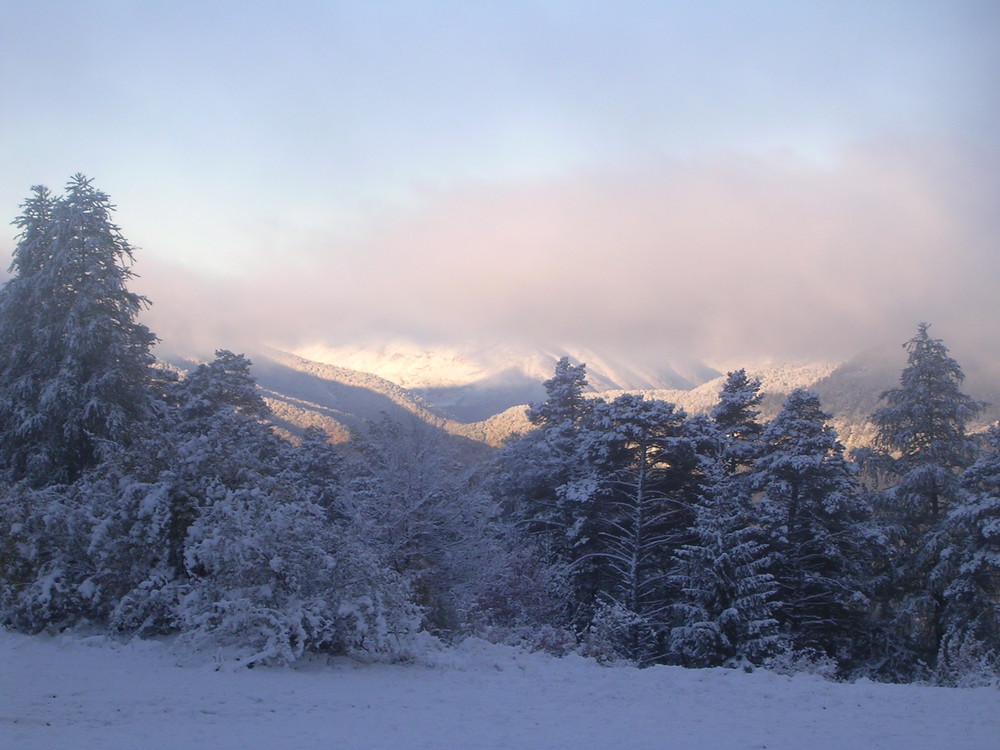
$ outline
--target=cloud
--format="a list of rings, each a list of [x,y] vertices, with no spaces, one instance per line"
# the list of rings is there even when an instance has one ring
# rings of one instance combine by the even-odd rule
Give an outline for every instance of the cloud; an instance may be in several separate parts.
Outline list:
[[[666,161],[615,170],[596,170],[528,183],[476,184],[426,191],[418,207],[386,216],[362,238],[289,237],[283,256],[240,278],[201,278],[153,259],[142,262],[144,292],[155,301],[149,324],[169,341],[231,346],[261,339],[288,346],[310,342],[347,343],[373,338],[408,338],[431,343],[520,340],[581,345],[647,359],[684,355],[729,362],[744,358],[846,356],[870,345],[906,340],[919,320],[933,321],[937,335],[994,340],[989,321],[1000,319],[995,283],[1000,274],[994,246],[999,222],[987,209],[994,186],[981,163],[946,145],[874,143],[845,154],[834,164],[816,164],[785,154],[754,158],[725,154],[688,162]]]

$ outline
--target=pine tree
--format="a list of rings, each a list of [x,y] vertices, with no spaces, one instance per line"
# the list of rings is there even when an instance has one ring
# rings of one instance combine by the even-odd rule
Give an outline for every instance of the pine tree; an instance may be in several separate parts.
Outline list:
[[[529,421],[535,426],[567,426],[578,425],[586,416],[589,411],[589,405],[583,394],[587,390],[586,369],[585,364],[575,365],[571,364],[568,357],[558,359],[553,377],[543,383],[547,397],[545,403],[530,405],[527,414]]]
[[[983,405],[960,391],[964,374],[941,340],[930,338],[927,323],[921,323],[915,336],[904,345],[908,352],[908,364],[901,374],[899,387],[881,394],[887,404],[871,416],[878,430],[875,441],[877,465],[886,474],[891,485],[882,493],[878,508],[879,516],[893,534],[895,557],[883,596],[895,620],[894,627],[912,649],[916,659],[933,664],[944,634],[941,617],[944,606],[943,582],[931,579],[945,541],[944,521],[960,494],[960,473],[973,460],[975,444],[966,433],[966,426]]]
[[[726,470],[731,474],[747,470],[751,465],[760,448],[760,438],[764,427],[758,420],[760,413],[758,408],[762,399],[760,379],[750,379],[743,368],[729,373],[719,396],[719,401],[711,413],[711,417],[726,438]]]
[[[778,586],[771,572],[773,555],[761,538],[746,482],[730,473],[729,436],[722,433],[717,423],[696,417],[688,421],[687,432],[696,439],[703,483],[697,500],[691,540],[676,550],[670,580],[677,591],[677,599],[672,608],[677,617],[670,633],[669,648],[672,660],[688,667],[734,666],[747,662],[758,665],[785,649],[785,639],[778,631],[778,623],[774,616]]]
[[[773,574],[779,584],[780,605],[775,614],[790,635],[794,648],[841,659],[863,631],[868,601],[864,591],[865,572],[863,568],[864,524],[869,518],[851,466],[846,460],[834,429],[826,423],[830,416],[822,410],[817,395],[799,388],[789,395],[779,415],[768,425],[763,434],[765,450],[757,462],[752,477],[753,486],[761,492],[760,515],[768,543],[774,554]]]
[[[131,277],[132,248],[110,217],[114,209],[107,195],[94,188],[90,180],[78,174],[71,179],[65,195],[54,200],[45,188],[37,187],[15,223],[21,230],[11,269],[15,275],[0,291],[0,469],[12,480],[26,479],[37,486],[72,481],[98,461],[105,446],[128,441],[135,424],[148,414],[152,334],[135,319],[148,301],[126,289]]]
[[[29,580],[17,598],[0,591],[5,617],[19,627],[42,627],[51,622],[69,626],[85,618],[122,633],[142,635],[177,632],[201,645],[230,647],[246,664],[287,662],[307,651],[349,652],[358,649],[372,654],[397,655],[418,622],[408,582],[395,573],[348,515],[317,504],[332,481],[325,467],[312,464],[323,456],[315,445],[307,457],[279,438],[263,419],[268,411],[256,388],[247,358],[221,350],[213,362],[201,365],[187,377],[169,385],[156,427],[130,443],[106,452],[104,460],[69,487],[41,489],[62,499],[43,510],[57,519],[60,549],[31,566]],[[0,502],[5,515],[18,507]]]
[[[499,457],[494,491],[507,506],[507,513],[544,549],[547,559],[553,564],[569,564],[582,554],[579,547],[590,535],[588,518],[593,510],[589,493],[576,491],[588,483],[589,469],[581,455],[581,435],[598,400],[585,399],[583,394],[587,388],[585,364],[573,365],[564,356],[556,365],[554,376],[544,383],[548,397],[544,403],[531,405],[527,412],[528,420],[537,427],[504,448]]]
[[[262,490],[285,499],[296,496],[291,486],[277,478],[287,464],[288,447],[260,420],[267,408],[256,391],[246,358],[222,351],[214,362],[200,366],[184,380],[162,378],[156,381],[164,400],[155,404],[156,419],[135,432],[132,441],[105,449],[101,461],[63,491],[66,504],[73,509],[74,530],[87,555],[73,566],[77,589],[88,592],[89,617],[122,632],[145,634],[170,632],[179,626],[177,608],[181,595],[190,588],[192,577],[186,558],[191,528],[211,506],[235,490]]]
[[[582,436],[581,455],[591,473],[576,491],[586,496],[592,509],[589,538],[572,565],[581,603],[591,608],[603,602],[612,604],[623,621],[618,640],[620,654],[642,665],[664,659],[664,644],[669,611],[670,591],[668,576],[672,551],[685,540],[691,520],[691,507],[697,481],[694,443],[683,434],[686,413],[665,401],[646,400],[640,395],[625,394],[608,403],[597,404]]]
[[[337,518],[339,511],[335,504],[342,490],[344,479],[344,464],[342,455],[330,441],[328,433],[320,427],[307,426],[297,448],[292,454],[288,471],[300,479],[306,496],[314,502],[326,509],[331,519]]]
[[[946,519],[946,544],[931,575],[932,585],[943,588],[942,637],[938,652],[937,669],[938,678],[949,684],[969,684],[981,680],[1000,679],[1000,425],[995,425],[987,432],[988,450],[964,472],[961,482],[963,491]]]
[[[928,324],[920,323],[917,335],[905,344],[908,351],[908,364],[901,374],[899,387],[882,393],[882,399],[888,403],[871,416],[878,430],[874,444],[888,459],[889,470],[899,478],[887,502],[895,515],[918,535],[933,527],[950,506],[958,486],[958,472],[969,464],[974,454],[974,445],[966,433],[966,425],[984,406],[960,391],[964,374],[941,340],[930,338]]]

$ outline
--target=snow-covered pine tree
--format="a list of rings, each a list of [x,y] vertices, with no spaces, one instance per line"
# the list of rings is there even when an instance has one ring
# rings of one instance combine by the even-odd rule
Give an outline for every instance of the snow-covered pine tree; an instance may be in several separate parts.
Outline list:
[[[172,465],[166,466],[163,478],[170,486],[163,499],[170,504],[170,564],[179,572],[184,570],[183,549],[189,526],[215,501],[234,491],[264,489],[272,486],[289,461],[289,447],[264,420],[271,413],[260,394],[250,369],[252,364],[244,355],[218,349],[212,362],[199,364],[196,369],[174,384],[167,395],[173,411],[168,450],[173,456]]]
[[[965,375],[942,341],[931,337],[927,323],[920,323],[917,334],[904,345],[908,352],[908,364],[901,373],[899,387],[881,394],[886,404],[871,416],[877,428],[874,462],[890,485],[880,496],[876,513],[893,538],[894,559],[889,562],[890,573],[883,588],[883,600],[894,618],[893,628],[909,645],[916,658],[932,666],[942,642],[943,583],[930,578],[944,543],[943,522],[959,495],[961,471],[972,462],[976,448],[965,427],[983,406],[960,390]]]
[[[966,432],[966,425],[984,406],[961,391],[964,374],[941,340],[929,337],[929,324],[921,323],[915,336],[904,345],[908,352],[908,364],[901,374],[899,387],[882,393],[882,399],[888,404],[871,415],[877,429],[875,444],[886,460],[885,466],[899,479],[885,499],[885,513],[906,526],[911,543],[934,527],[950,506],[958,489],[958,474],[974,459],[975,445]]]
[[[771,571],[778,583],[780,603],[775,613],[796,649],[850,662],[849,652],[864,633],[868,599],[865,590],[866,572],[864,566],[865,524],[869,519],[869,510],[858,487],[852,465],[847,460],[816,394],[799,388],[789,395],[782,410],[763,432],[764,451],[756,463],[751,478],[752,486],[761,494],[759,512],[774,563]]]
[[[730,436],[722,433],[718,424],[703,417],[695,417],[687,421],[685,432],[697,443],[702,486],[698,496],[690,541],[676,550],[670,580],[677,593],[673,608],[675,622],[670,632],[669,649],[671,661],[690,667],[734,666],[747,662],[758,665],[786,649],[787,639],[780,634],[775,614],[778,585],[771,573],[773,555],[764,542],[755,518],[747,484],[731,472]]]
[[[37,486],[70,482],[99,460],[105,445],[126,442],[135,424],[147,415],[153,334],[135,319],[148,301],[127,289],[133,249],[110,218],[115,206],[81,174],[73,176],[64,195],[54,200],[45,188],[37,187],[15,223],[21,230],[12,265],[13,277],[0,291],[0,470],[13,480],[25,479]]]
[[[356,649],[389,656],[398,655],[418,623],[408,586],[345,514],[319,504],[317,500],[333,502],[330,467],[314,465],[326,452],[310,442],[307,455],[279,438],[264,420],[268,410],[257,389],[246,357],[221,350],[212,362],[204,364],[168,388],[168,401],[160,430],[122,449],[75,484],[74,492],[92,519],[88,559],[93,572],[86,585],[96,606],[112,629],[131,634],[179,631],[200,645],[227,647],[245,663],[291,661],[307,651],[348,652]]]
[[[301,485],[304,495],[325,509],[332,520],[339,518],[340,510],[336,506],[336,500],[340,495],[344,482],[344,462],[342,454],[330,441],[330,436],[324,429],[314,426],[307,426],[304,431],[298,446],[291,454],[287,472],[296,477]]]
[[[739,369],[728,373],[727,378],[719,395],[719,400],[711,413],[712,419],[726,438],[724,451],[726,457],[725,468],[730,475],[749,469],[761,448],[760,440],[764,427],[758,420],[760,413],[758,408],[762,399],[760,379],[747,377],[745,369]]]
[[[578,425],[588,414],[591,405],[583,395],[587,388],[586,371],[586,364],[573,365],[567,356],[563,356],[558,360],[553,377],[543,383],[546,393],[546,400],[540,404],[531,404],[527,412],[527,417],[532,424],[538,426],[569,426]]]
[[[703,482],[695,441],[684,432],[686,413],[669,403],[626,393],[610,403],[597,403],[580,434],[579,460],[587,472],[561,490],[590,508],[587,526],[589,532],[577,547],[580,554],[571,562],[576,599],[583,613],[596,613],[601,639],[619,655],[643,664],[664,660],[673,594],[669,575],[674,549],[689,540],[695,502]]]
[[[943,608],[941,614],[941,639],[936,668],[937,678],[946,684],[963,685],[1000,680],[1000,424],[992,426],[987,435],[988,448],[964,473],[961,481],[962,491],[945,521],[945,545],[940,554],[938,564],[930,576],[935,588],[943,587]]]
[[[191,527],[213,503],[226,497],[228,491],[264,488],[277,496],[293,494],[276,479],[288,462],[283,458],[290,448],[260,421],[267,411],[249,372],[250,362],[240,355],[220,350],[215,361],[200,366],[184,380],[162,378],[154,382],[164,399],[154,404],[157,420],[137,431],[132,442],[106,450],[102,460],[64,492],[78,519],[74,529],[85,539],[86,569],[77,565],[77,585],[87,592],[93,620],[104,621],[118,631],[142,634],[169,632],[179,627],[177,609],[180,596],[191,587],[191,572],[185,560]]]
[[[554,376],[545,382],[547,401],[529,406],[527,416],[536,428],[504,447],[498,458],[493,491],[506,507],[507,515],[535,539],[548,561],[555,565],[568,565],[580,555],[579,545],[593,534],[588,520],[593,510],[586,494],[566,490],[587,481],[588,469],[581,457],[581,434],[597,400],[583,398],[587,384],[584,364],[573,365],[564,356],[556,365]]]

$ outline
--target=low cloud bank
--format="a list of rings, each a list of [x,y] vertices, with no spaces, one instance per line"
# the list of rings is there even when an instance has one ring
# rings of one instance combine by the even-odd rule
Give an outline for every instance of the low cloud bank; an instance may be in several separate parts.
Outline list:
[[[387,217],[360,239],[289,238],[280,256],[261,258],[241,277],[204,277],[172,266],[153,253],[140,259],[138,288],[155,302],[146,319],[168,345],[239,348],[263,340],[289,347],[317,341],[334,344],[400,337],[426,343],[502,340],[572,343],[649,360],[681,354],[719,361],[766,357],[842,357],[870,346],[906,340],[921,320],[933,321],[937,335],[971,346],[995,346],[995,321],[1000,319],[1000,260],[995,248],[1000,223],[989,198],[999,187],[982,160],[947,145],[875,144],[846,155],[833,167],[780,155],[768,159],[726,156],[685,163],[663,162],[625,170],[583,173],[529,184],[469,185],[424,193],[419,206]]]

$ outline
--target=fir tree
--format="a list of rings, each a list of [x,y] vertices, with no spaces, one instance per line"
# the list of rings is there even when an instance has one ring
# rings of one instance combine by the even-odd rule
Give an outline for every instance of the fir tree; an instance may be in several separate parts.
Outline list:
[[[943,587],[942,634],[937,663],[938,678],[949,684],[967,684],[981,680],[996,680],[1000,675],[1000,425],[994,425],[988,432],[988,449],[962,476],[962,493],[946,519],[946,543],[931,577],[934,587]]]
[[[581,453],[581,435],[598,400],[584,399],[583,394],[587,387],[585,364],[573,365],[564,356],[556,365],[554,377],[544,382],[548,398],[543,403],[530,405],[526,415],[537,428],[505,446],[499,457],[495,491],[507,506],[508,513],[544,550],[549,561],[554,564],[569,564],[582,554],[579,548],[591,534],[589,518],[592,513],[590,493],[577,491],[589,481],[589,469]]]
[[[905,344],[908,354],[908,364],[901,374],[899,387],[882,393],[882,399],[888,403],[871,415],[877,429],[875,444],[888,460],[888,467],[900,480],[895,486],[888,501],[897,516],[918,534],[925,532],[937,522],[950,505],[957,489],[957,474],[970,463],[975,446],[966,434],[966,425],[984,406],[960,391],[965,374],[940,340],[929,337],[929,324],[921,323],[915,336]]]
[[[690,541],[676,550],[670,581],[677,591],[677,600],[672,607],[676,621],[670,632],[669,649],[672,660],[688,667],[733,666],[747,662],[758,665],[785,649],[786,640],[778,631],[778,623],[774,616],[778,586],[771,572],[773,555],[762,540],[746,483],[729,472],[729,441],[716,423],[697,417],[688,421],[687,432],[696,438],[703,482],[697,501]]]
[[[547,398],[543,403],[530,405],[527,414],[529,421],[535,426],[570,426],[577,425],[585,418],[589,411],[589,404],[583,395],[587,388],[586,371],[585,364],[575,365],[571,364],[568,357],[558,359],[553,377],[544,382]]]
[[[830,415],[822,411],[817,395],[799,388],[789,395],[779,415],[766,428],[763,435],[765,450],[757,462],[751,479],[754,487],[761,493],[760,514],[768,543],[774,555],[772,573],[778,582],[781,603],[776,614],[797,649],[843,659],[863,630],[868,601],[865,592],[863,560],[864,532],[862,525],[869,517],[851,465],[846,460],[834,429],[826,423]]]
[[[877,465],[886,475],[890,486],[881,495],[877,512],[894,537],[895,558],[890,563],[891,575],[887,578],[883,596],[895,620],[894,627],[913,651],[915,658],[932,665],[943,639],[942,611],[944,607],[943,582],[931,577],[945,541],[944,520],[959,496],[961,471],[972,461],[976,446],[966,433],[966,426],[983,405],[960,391],[965,374],[940,339],[931,339],[926,322],[920,324],[916,335],[904,345],[908,352],[908,364],[901,374],[899,387],[881,394],[887,404],[871,416],[878,430],[875,441]]]
[[[749,469],[760,448],[760,438],[764,428],[758,420],[760,413],[758,408],[762,399],[760,379],[750,379],[743,368],[729,373],[720,393],[718,402],[711,412],[712,419],[726,438],[725,450],[726,460],[725,465],[728,473],[732,474]]]
[[[111,220],[113,208],[107,195],[94,188],[90,180],[78,174],[70,180],[65,196],[53,200],[46,189],[37,186],[15,223],[21,229],[12,267],[15,275],[0,292],[0,467],[12,480],[26,479],[37,486],[72,481],[98,461],[105,446],[128,441],[135,424],[148,415],[151,347],[156,338],[135,318],[148,301],[126,289],[131,277],[132,247]]]
[[[685,540],[691,518],[691,507],[697,481],[694,443],[683,434],[686,412],[665,401],[644,400],[642,396],[626,394],[611,402],[596,405],[581,441],[581,457],[591,469],[586,481],[573,491],[583,497],[590,493],[591,529],[583,554],[572,562],[581,603],[592,607],[604,601],[614,604],[614,611],[625,617],[619,639],[619,653],[643,665],[663,658],[670,597],[668,574],[673,550]]]

